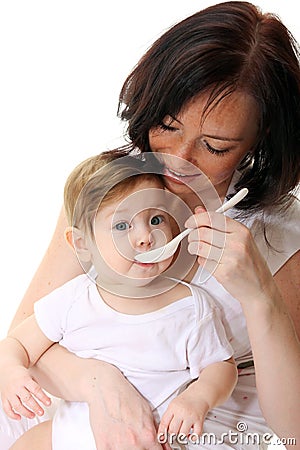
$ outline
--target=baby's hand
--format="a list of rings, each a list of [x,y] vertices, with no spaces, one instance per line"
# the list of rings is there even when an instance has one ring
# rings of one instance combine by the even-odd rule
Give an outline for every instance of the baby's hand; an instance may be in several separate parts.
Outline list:
[[[166,411],[163,415],[158,430],[158,436],[167,432],[170,436],[180,435],[181,439],[190,437],[192,441],[193,438],[201,435],[203,426],[203,423],[209,409],[208,403],[204,399],[196,398],[188,389],[184,391],[177,397],[171,401]]]
[[[32,378],[28,370],[22,366],[16,366],[8,368],[6,374],[1,373],[1,396],[3,408],[6,414],[12,419],[21,420],[21,415],[31,419],[37,415],[41,416],[45,413],[37,400],[38,400],[47,407],[51,404],[51,400],[41,388],[39,384]]]

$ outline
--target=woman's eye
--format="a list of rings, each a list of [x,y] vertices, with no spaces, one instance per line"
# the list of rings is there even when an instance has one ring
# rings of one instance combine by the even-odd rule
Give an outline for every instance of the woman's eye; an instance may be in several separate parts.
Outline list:
[[[121,222],[117,223],[114,227],[117,231],[124,231],[128,229],[129,229],[129,224],[126,222]]]
[[[229,152],[230,149],[229,148],[223,149],[218,149],[211,146],[208,142],[204,141],[204,143],[208,151],[213,154],[217,154],[217,155],[221,156],[228,152]]]
[[[161,216],[155,216],[151,218],[151,225],[157,226],[158,225],[162,223],[163,221],[163,217]]]
[[[178,129],[170,124],[166,124],[162,122],[162,123],[159,124],[159,126],[162,130],[167,131],[175,131]]]

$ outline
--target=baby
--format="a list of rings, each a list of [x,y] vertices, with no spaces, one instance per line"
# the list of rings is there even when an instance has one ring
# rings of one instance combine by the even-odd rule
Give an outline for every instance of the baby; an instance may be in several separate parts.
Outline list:
[[[171,219],[168,213],[168,199],[163,180],[156,167],[137,157],[127,155],[124,151],[114,150],[88,159],[75,168],[65,184],[65,208],[69,223],[65,233],[66,239],[76,253],[84,268],[91,263],[93,270],[70,281],[35,303],[34,314],[18,326],[0,344],[0,386],[4,411],[11,419],[18,419],[23,415],[29,418],[44,414],[40,403],[46,406],[50,404],[50,398],[31,376],[28,369],[55,341],[82,358],[96,358],[117,366],[128,380],[150,403],[154,416],[159,424],[158,433],[168,433],[173,436],[180,434],[188,437],[201,435],[204,420],[208,411],[226,400],[231,394],[237,379],[236,367],[232,357],[233,351],[226,337],[218,311],[212,299],[199,288],[168,276],[168,270],[172,265],[173,257],[158,263],[138,263],[134,258],[137,254],[162,245],[172,239]],[[37,426],[31,431],[30,440],[26,432],[11,449],[30,448],[34,432],[39,438],[43,449],[64,450],[95,450],[97,446],[97,431],[90,426],[88,404],[81,402],[70,402],[62,400],[52,420]]]

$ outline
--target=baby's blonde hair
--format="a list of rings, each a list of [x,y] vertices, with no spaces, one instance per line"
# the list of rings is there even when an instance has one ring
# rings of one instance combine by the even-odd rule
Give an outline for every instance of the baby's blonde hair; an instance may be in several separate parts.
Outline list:
[[[153,158],[151,164],[147,164],[143,159],[129,155],[127,150],[121,148],[104,152],[98,155],[88,158],[78,165],[71,173],[67,179],[64,190],[64,205],[67,218],[69,225],[81,228],[92,236],[93,232],[93,223],[99,208],[112,202],[122,198],[142,180],[157,180],[163,189],[164,187],[163,179],[161,173],[162,169],[159,163]]]

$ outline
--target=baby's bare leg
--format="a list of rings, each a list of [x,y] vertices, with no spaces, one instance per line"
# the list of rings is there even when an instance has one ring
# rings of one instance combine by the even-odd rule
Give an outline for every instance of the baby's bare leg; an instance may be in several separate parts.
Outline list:
[[[15,443],[10,449],[11,450],[52,450],[52,421],[48,420],[37,425],[32,428],[23,434]]]

